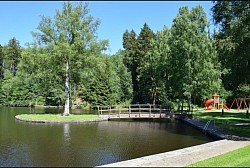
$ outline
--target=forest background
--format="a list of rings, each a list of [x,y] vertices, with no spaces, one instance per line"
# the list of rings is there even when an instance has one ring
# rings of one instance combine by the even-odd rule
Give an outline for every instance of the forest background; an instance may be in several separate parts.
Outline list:
[[[10,39],[7,45],[0,45],[0,104],[11,106],[26,106],[43,105],[64,106],[66,101],[70,106],[77,105],[86,108],[102,105],[141,103],[160,104],[166,106],[166,103],[174,107],[177,102],[182,99],[190,99],[192,104],[200,106],[215,93],[220,94],[223,101],[229,103],[236,97],[250,97],[250,76],[249,72],[250,52],[250,1],[215,1],[212,9],[214,24],[218,26],[218,30],[210,31],[210,26],[202,6],[197,6],[190,9],[186,6],[180,8],[177,15],[174,19],[171,27],[164,26],[162,30],[153,32],[146,22],[142,27],[140,33],[136,34],[134,30],[124,30],[121,34],[123,41],[123,49],[112,55],[104,54],[108,46],[108,40],[99,40],[96,32],[101,21],[91,16],[87,3],[78,3],[74,4],[70,2],[64,3],[61,10],[57,10],[54,17],[42,16],[36,32],[31,33],[35,40],[29,43],[26,48],[21,47],[18,40],[14,37]]]

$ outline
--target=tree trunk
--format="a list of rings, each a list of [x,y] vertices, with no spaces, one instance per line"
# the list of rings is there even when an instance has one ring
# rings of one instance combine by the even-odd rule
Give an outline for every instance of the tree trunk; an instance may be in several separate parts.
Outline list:
[[[69,116],[70,112],[69,114],[69,64],[67,60],[66,65],[66,74],[65,85],[65,89],[66,99],[65,104],[64,111],[63,115],[65,116]]]

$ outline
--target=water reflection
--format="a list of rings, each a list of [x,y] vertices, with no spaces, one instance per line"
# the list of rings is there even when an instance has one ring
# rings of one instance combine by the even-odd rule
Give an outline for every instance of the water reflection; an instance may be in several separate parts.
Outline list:
[[[0,165],[5,167],[16,166],[37,166],[42,167],[46,166],[53,167],[57,166],[64,167],[81,167],[85,166],[90,167],[139,157],[173,150],[204,143],[212,140],[203,135],[198,131],[186,125],[175,120],[166,120],[162,122],[142,121],[108,121],[89,123],[75,123],[53,124],[34,124],[16,121],[14,117],[18,114],[31,112],[29,108],[6,108],[0,107]],[[43,113],[42,109],[34,109],[34,113]]]
[[[68,123],[64,123],[63,125],[63,129],[64,135],[63,133],[64,137],[64,141],[67,146],[71,145],[70,144],[70,138],[71,140],[70,135],[70,124]]]

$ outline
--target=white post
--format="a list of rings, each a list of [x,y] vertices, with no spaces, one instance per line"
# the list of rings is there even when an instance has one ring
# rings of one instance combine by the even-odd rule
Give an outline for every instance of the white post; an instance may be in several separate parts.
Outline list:
[[[151,118],[151,105],[149,105],[149,109],[150,107],[149,112],[149,118]]]
[[[130,119],[131,111],[131,106],[129,104],[129,117]]]

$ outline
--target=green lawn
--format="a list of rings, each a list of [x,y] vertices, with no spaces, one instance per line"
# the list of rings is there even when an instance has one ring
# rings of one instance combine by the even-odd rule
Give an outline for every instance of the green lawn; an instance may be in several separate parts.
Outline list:
[[[19,118],[27,120],[33,120],[42,121],[40,120],[47,121],[57,121],[55,122],[62,121],[81,121],[98,120],[103,120],[102,118],[98,118],[98,116],[96,115],[92,115],[88,114],[84,115],[75,115],[71,114],[70,116],[63,116],[60,114],[22,114],[17,116],[19,117]]]
[[[218,156],[217,157],[213,157],[206,160],[195,163],[188,166],[189,167],[250,167],[250,157],[249,153],[250,149],[250,145],[245,147],[244,147]]]
[[[215,125],[216,127],[231,131],[243,136],[250,137],[250,118],[247,118],[246,115],[246,111],[244,110],[240,110],[238,113],[238,110],[229,110],[231,111],[226,110],[224,111],[224,115],[222,116],[221,110],[198,110],[200,111],[193,112],[193,117],[201,119],[200,120],[200,122],[204,122],[205,123],[209,120],[213,119],[215,121]]]

